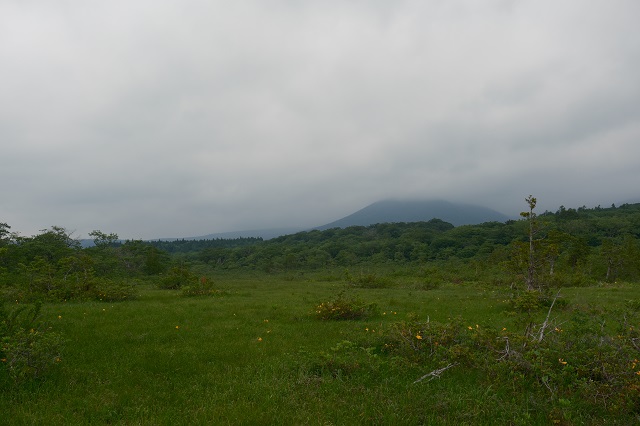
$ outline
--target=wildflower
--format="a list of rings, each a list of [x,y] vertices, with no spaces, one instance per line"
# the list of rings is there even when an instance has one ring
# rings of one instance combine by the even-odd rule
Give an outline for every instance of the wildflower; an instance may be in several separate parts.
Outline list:
[[[416,337],[416,339],[421,340],[422,340],[422,336],[419,334],[417,334]]]
[[[560,364],[565,365],[568,363],[561,358],[558,359],[560,360],[558,360]]]
[[[176,325],[175,328],[178,329],[179,329],[179,325]]]
[[[60,315],[58,315],[58,319],[61,319],[63,317]]]
[[[502,331],[506,331],[507,330],[506,327],[503,327]]]
[[[260,337],[259,336],[257,340],[260,342],[262,341],[262,338]]]
[[[366,330],[364,331],[367,331],[368,333],[369,329],[368,327],[364,329]]]
[[[468,325],[468,329],[471,330],[474,328],[470,326],[469,327]]]

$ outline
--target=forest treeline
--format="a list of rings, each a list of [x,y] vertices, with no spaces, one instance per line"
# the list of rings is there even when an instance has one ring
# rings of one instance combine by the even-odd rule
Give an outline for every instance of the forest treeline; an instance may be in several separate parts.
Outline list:
[[[217,268],[253,268],[270,271],[341,266],[394,264],[401,265],[420,265],[434,262],[444,266],[448,262],[473,262],[487,268],[517,269],[523,267],[524,257],[528,255],[523,244],[528,241],[528,221],[524,219],[504,222],[489,222],[477,225],[454,226],[439,219],[433,219],[427,222],[392,223],[308,231],[279,237],[253,245],[233,248],[207,248],[190,253],[187,258],[193,261],[202,262]],[[576,209],[561,207],[555,212],[544,212],[538,216],[535,240],[537,257],[536,266],[543,275],[545,270],[551,275],[569,275],[597,280],[640,280],[640,204],[625,204],[619,207],[589,209],[585,207]]]
[[[345,268],[384,265],[419,267],[428,265],[445,269],[450,265],[471,265],[477,273],[517,276],[525,274],[525,269],[533,266],[539,277],[554,285],[584,285],[589,282],[623,280],[640,281],[640,204],[626,204],[619,206],[574,209],[561,207],[555,212],[545,212],[537,216],[535,234],[531,234],[531,221],[525,219],[455,227],[437,218],[426,222],[391,223],[301,232],[264,241],[258,238],[242,238],[230,240],[120,241],[117,235],[93,231],[95,246],[84,248],[66,229],[55,226],[28,238],[12,232],[10,225],[0,222],[0,286],[13,297],[28,294],[46,294],[57,299],[74,298],[78,293],[103,294],[122,288],[130,279],[160,276],[165,278],[178,270],[198,266],[212,271],[242,269],[276,272],[340,267]],[[535,259],[529,258],[535,252]]]

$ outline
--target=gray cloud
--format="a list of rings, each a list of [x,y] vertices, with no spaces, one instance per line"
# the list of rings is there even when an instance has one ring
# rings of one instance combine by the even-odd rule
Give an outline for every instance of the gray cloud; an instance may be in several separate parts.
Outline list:
[[[640,175],[635,164],[640,156],[640,43],[636,30],[640,7],[634,0],[549,2],[532,0],[371,2],[367,1],[181,2],[176,0],[91,2],[72,0],[57,2],[8,0],[0,4],[0,188],[4,198],[1,219],[27,236],[53,224],[76,229],[81,236],[96,228],[130,238],[195,235],[250,228],[318,225],[338,218],[370,203],[386,197],[435,197],[486,205],[514,215],[523,208],[525,195],[536,194],[542,209],[618,202],[637,198]]]

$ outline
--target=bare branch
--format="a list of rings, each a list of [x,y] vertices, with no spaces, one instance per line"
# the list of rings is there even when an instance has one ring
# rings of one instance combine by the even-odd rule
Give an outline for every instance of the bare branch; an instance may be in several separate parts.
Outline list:
[[[552,302],[545,320],[541,326],[539,335],[538,339],[538,343],[542,341],[544,337],[544,332],[546,328],[548,325],[549,318],[554,305],[556,301],[560,294],[560,290],[558,290],[558,291]]]
[[[413,382],[413,384],[420,382],[425,379],[429,377],[430,377],[429,381],[433,380],[435,378],[439,378],[442,373],[452,367],[456,365],[457,365],[457,363],[453,363],[439,369],[434,370],[429,373],[426,374]]]

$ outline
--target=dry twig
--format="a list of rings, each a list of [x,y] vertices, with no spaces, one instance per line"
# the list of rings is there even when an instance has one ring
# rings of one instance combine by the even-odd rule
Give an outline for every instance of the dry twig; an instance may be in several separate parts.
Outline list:
[[[548,325],[549,318],[551,314],[551,312],[556,301],[560,294],[560,290],[559,290],[553,300],[546,317],[545,320],[541,326],[539,335],[538,339],[538,343],[542,341],[544,337],[544,332],[546,328]]]
[[[442,373],[452,367],[456,365],[457,365],[457,363],[453,363],[439,369],[434,370],[429,373],[426,374],[413,382],[413,384],[420,382],[425,379],[429,377],[430,377],[429,381],[433,380],[435,378],[439,378]]]

